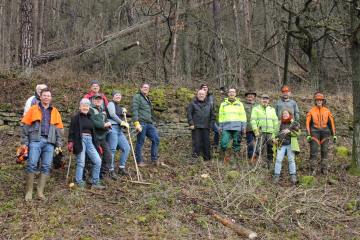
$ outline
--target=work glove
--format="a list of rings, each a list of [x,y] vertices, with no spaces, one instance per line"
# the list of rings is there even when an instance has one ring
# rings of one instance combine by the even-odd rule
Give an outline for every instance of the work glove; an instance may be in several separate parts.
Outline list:
[[[73,152],[73,148],[74,144],[73,142],[68,142],[67,147],[67,149],[69,152]]]
[[[259,137],[260,133],[258,129],[257,129],[255,130],[254,131],[254,135],[257,137]]]
[[[142,127],[140,123],[137,121],[133,123],[135,124],[134,125],[137,132],[140,133],[142,131]]]
[[[125,114],[127,113],[127,109],[126,108],[122,108],[122,113]]]
[[[312,141],[312,138],[309,134],[306,138],[309,143]]]
[[[337,136],[334,135],[333,138],[333,142],[336,143],[337,141]]]
[[[61,153],[62,153],[62,148],[60,147],[56,147],[54,151],[55,153],[55,155],[57,155]]]
[[[101,154],[99,155],[103,155],[103,148],[100,146],[98,146],[98,152]]]
[[[120,125],[123,127],[127,128],[128,129],[129,128],[129,124],[127,122],[123,121],[122,121]]]
[[[278,143],[278,139],[274,138],[276,139],[272,139],[273,144],[277,145]]]

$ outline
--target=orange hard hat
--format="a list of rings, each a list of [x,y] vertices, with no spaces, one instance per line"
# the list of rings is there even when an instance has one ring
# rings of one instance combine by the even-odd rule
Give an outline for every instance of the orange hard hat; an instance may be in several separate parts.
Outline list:
[[[285,93],[283,92],[290,92],[290,88],[286,85],[284,85],[283,87],[282,85],[281,92]]]
[[[317,100],[325,100],[325,98],[324,94],[323,94],[320,92],[316,92],[314,95],[314,99]]]

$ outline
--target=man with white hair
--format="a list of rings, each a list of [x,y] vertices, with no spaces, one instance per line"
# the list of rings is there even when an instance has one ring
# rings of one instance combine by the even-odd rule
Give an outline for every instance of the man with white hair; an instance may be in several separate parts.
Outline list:
[[[47,85],[43,84],[38,84],[35,89],[35,91],[34,95],[28,98],[25,104],[23,116],[25,116],[25,115],[30,108],[30,107],[39,103],[40,101],[40,94],[43,89],[47,88]]]

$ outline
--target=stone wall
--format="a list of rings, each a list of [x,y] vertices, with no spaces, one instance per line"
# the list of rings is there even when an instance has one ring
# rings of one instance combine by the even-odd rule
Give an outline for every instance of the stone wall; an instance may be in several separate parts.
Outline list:
[[[157,125],[160,136],[176,136],[189,135],[190,133],[186,119],[175,120],[174,122],[170,121],[160,121]],[[0,111],[0,131],[10,135],[15,135],[13,134],[19,133],[20,129],[19,130],[20,122],[22,117],[22,113],[7,111]],[[65,129],[69,126],[70,117],[68,114],[62,113]],[[134,129],[130,130],[134,132]],[[128,120],[131,121],[131,119]]]

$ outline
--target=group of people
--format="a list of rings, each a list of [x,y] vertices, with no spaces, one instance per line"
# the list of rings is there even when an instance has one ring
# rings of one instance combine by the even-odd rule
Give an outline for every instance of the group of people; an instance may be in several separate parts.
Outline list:
[[[242,139],[246,139],[247,151],[247,157],[250,163],[254,165],[260,163],[262,152],[266,152],[266,159],[265,164],[267,168],[271,169],[274,156],[274,149],[276,149],[276,158],[273,177],[273,183],[279,183],[283,158],[288,156],[290,179],[293,184],[297,183],[295,156],[300,150],[298,140],[301,133],[300,124],[300,113],[299,108],[295,100],[291,99],[291,92],[289,86],[282,86],[281,91],[281,98],[275,103],[275,107],[270,106],[270,96],[266,94],[260,94],[260,104],[256,100],[257,96],[256,92],[250,91],[245,93],[245,99],[244,104],[237,96],[236,88],[228,88],[227,93],[228,97],[223,100],[218,110],[215,106],[215,100],[207,85],[202,84],[187,109],[187,116],[189,127],[192,132],[192,152],[193,162],[197,161],[201,155],[206,162],[211,159],[210,129],[214,129],[214,142],[216,147],[221,133],[219,158],[226,164],[230,162],[235,166],[241,161],[240,148]],[[314,95],[314,105],[306,116],[306,124],[307,140],[310,144],[310,168],[312,176],[317,174],[317,157],[318,149],[321,148],[320,172],[327,175],[328,167],[328,146],[332,135],[334,143],[337,140],[333,115],[325,105],[326,101],[323,93],[317,92]],[[231,146],[233,154],[227,154],[227,149]],[[218,123],[215,119],[218,114]]]
[[[187,109],[187,118],[192,134],[192,153],[193,161],[197,161],[202,154],[204,161],[211,160],[210,129],[214,132],[214,145],[220,148],[220,159],[228,164],[231,158],[226,152],[232,141],[233,160],[236,165],[240,160],[240,144],[244,137],[247,145],[247,157],[252,164],[258,164],[263,147],[266,151],[266,165],[270,170],[273,157],[273,145],[277,146],[276,160],[273,179],[276,184],[279,180],[283,158],[288,155],[290,178],[295,185],[296,176],[295,153],[299,151],[299,145],[297,139],[301,132],[299,121],[300,115],[297,103],[291,99],[291,92],[288,86],[281,87],[281,99],[276,102],[275,108],[270,105],[270,97],[266,94],[260,95],[260,104],[256,102],[257,92],[246,92],[244,104],[237,96],[236,88],[229,88],[227,92],[228,97],[224,99],[217,111],[214,95],[210,93],[208,85],[202,84]],[[90,84],[90,91],[79,101],[79,111],[72,116],[69,128],[67,150],[76,156],[75,184],[80,188],[84,188],[87,181],[95,189],[105,189],[101,179],[108,177],[116,181],[119,175],[128,176],[126,164],[131,148],[124,131],[130,133],[126,115],[128,110],[121,104],[122,94],[114,89],[111,102],[100,91],[100,82],[94,79]],[[33,187],[35,172],[40,172],[37,188],[37,197],[45,200],[44,189],[51,170],[54,155],[62,153],[63,139],[63,124],[60,112],[52,104],[52,92],[45,84],[36,85],[35,94],[26,101],[22,120],[21,147],[28,152],[28,158],[26,164],[26,177],[25,200],[30,201],[33,197]],[[318,92],[314,95],[315,105],[306,116],[306,123],[307,139],[310,144],[310,165],[312,174],[316,174],[316,161],[318,148],[321,147],[321,170],[322,174],[327,174],[327,155],[330,136],[336,141],[334,118],[328,108],[325,107],[326,100],[322,93]],[[149,97],[150,85],[144,82],[132,99],[132,120],[137,136],[135,150],[135,157],[139,167],[147,166],[141,153],[147,136],[151,141],[151,163],[155,166],[159,165],[158,154],[158,148],[160,140],[155,124],[152,105]],[[118,165],[115,160],[117,150],[121,151]],[[89,176],[84,175],[85,169],[91,169]]]
[[[87,180],[94,189],[105,189],[100,179],[108,177],[117,180],[119,175],[124,176],[130,175],[126,169],[126,162],[130,152],[130,145],[123,131],[129,131],[129,124],[126,118],[127,109],[121,105],[122,94],[114,89],[112,93],[112,100],[108,101],[105,95],[100,92],[100,84],[96,79],[90,82],[90,91],[79,101],[79,111],[72,116],[69,128],[67,150],[76,156],[75,184],[80,188],[84,188]],[[27,100],[22,121],[21,148],[28,152],[28,158],[26,162],[26,172],[25,201],[31,201],[33,196],[33,185],[36,171],[41,172],[37,186],[37,195],[39,199],[45,199],[44,190],[52,166],[53,156],[62,152],[63,140],[63,125],[61,114],[52,104],[52,92],[45,84],[36,85],[35,94]],[[156,166],[159,164],[158,155],[158,148],[160,140],[154,121],[152,106],[149,96],[150,85],[144,82],[140,87],[139,92],[134,95],[132,103],[132,119],[137,135],[135,154],[138,166],[142,167],[146,166],[142,153],[142,149],[147,136],[151,141],[151,163]],[[118,168],[116,167],[115,156],[117,150],[121,151]],[[87,165],[91,170],[90,177],[85,176],[84,171]]]

